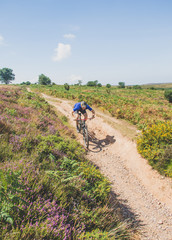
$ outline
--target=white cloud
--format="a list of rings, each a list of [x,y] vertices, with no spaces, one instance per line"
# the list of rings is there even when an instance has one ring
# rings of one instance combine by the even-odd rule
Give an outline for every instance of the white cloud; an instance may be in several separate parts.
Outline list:
[[[71,54],[71,46],[72,45],[68,44],[59,43],[57,47],[54,51],[55,51],[55,56],[53,57],[53,61],[61,61],[63,59],[68,58]]]
[[[69,79],[71,82],[72,83],[78,83],[78,80],[82,80],[82,76],[81,75],[77,75],[73,74],[69,77]]]
[[[70,39],[74,39],[76,36],[73,34],[66,34],[65,33],[64,38]]]
[[[4,39],[0,34],[0,45],[2,45],[4,41]]]

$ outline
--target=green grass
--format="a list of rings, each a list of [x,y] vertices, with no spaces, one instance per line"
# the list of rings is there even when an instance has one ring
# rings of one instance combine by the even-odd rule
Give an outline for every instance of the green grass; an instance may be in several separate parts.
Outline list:
[[[166,124],[172,120],[172,105],[165,99],[164,94],[164,90],[160,89],[151,88],[148,84],[149,89],[144,86],[145,88],[138,89],[134,89],[130,87],[120,89],[116,87],[111,87],[109,90],[105,87],[98,87],[76,86],[71,86],[69,91],[65,91],[64,86],[42,86],[38,85],[38,86],[33,85],[32,89],[39,92],[44,92],[48,94],[56,97],[65,98],[77,101],[85,100],[88,104],[101,110],[107,113],[107,110],[111,115],[111,116],[119,119],[123,119],[128,121],[144,132],[150,130],[154,126],[161,126],[161,124]],[[167,175],[171,177],[171,160],[167,161],[169,164],[165,164],[164,156],[165,148],[162,149],[161,145],[158,142],[158,138],[155,138],[154,144],[155,148],[146,153],[146,144],[150,139],[146,136],[143,141],[142,146],[140,152],[142,156],[149,160],[149,163],[161,173]],[[168,146],[171,146],[172,131],[170,126],[168,138],[169,142]],[[156,155],[156,161],[152,161],[152,160],[149,154],[153,154],[152,157]],[[171,159],[172,157],[171,151],[165,150],[168,151],[168,159]],[[172,85],[168,84],[166,85],[160,85],[158,86],[169,87]],[[163,127],[162,130],[161,135],[163,135],[165,131]]]
[[[165,99],[164,94],[164,90],[140,89],[130,89],[126,88],[124,89],[120,89],[116,87],[111,87],[109,90],[105,87],[98,87],[76,86],[71,86],[69,91],[65,91],[64,86],[54,85],[56,86],[49,86],[31,85],[32,89],[36,91],[43,92],[56,97],[65,98],[77,101],[85,100],[91,106],[99,108],[103,111],[108,111],[113,116],[120,119],[124,119],[135,125],[140,129],[143,129],[149,125],[156,122],[171,120],[172,118],[172,109],[171,104]],[[107,93],[107,90],[111,92]]]

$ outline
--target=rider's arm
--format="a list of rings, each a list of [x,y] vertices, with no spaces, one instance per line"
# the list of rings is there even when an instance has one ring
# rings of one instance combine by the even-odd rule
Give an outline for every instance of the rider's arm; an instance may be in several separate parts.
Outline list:
[[[92,108],[91,113],[92,111],[92,118],[96,117],[95,116],[95,112]]]
[[[87,103],[87,105],[86,109],[89,109],[92,113],[92,118],[96,117],[95,116],[95,112]]]
[[[74,106],[72,113],[72,116],[74,116],[74,112],[79,110],[81,106],[80,107],[80,103],[76,103]]]

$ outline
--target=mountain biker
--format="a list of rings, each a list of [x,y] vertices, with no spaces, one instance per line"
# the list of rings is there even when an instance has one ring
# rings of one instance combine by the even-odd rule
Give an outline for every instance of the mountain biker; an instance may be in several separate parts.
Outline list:
[[[76,125],[77,127],[77,121],[79,117],[79,112],[80,112],[84,115],[84,119],[87,120],[88,118],[87,112],[86,111],[87,109],[91,111],[92,113],[92,120],[95,116],[95,111],[84,101],[80,101],[82,102],[79,102],[75,104],[72,112],[72,116],[74,116],[75,113],[76,119],[75,117]]]

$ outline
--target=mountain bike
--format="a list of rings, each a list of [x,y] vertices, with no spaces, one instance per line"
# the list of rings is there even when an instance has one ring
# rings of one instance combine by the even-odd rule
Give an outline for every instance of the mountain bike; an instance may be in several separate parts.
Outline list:
[[[77,122],[77,126],[76,127],[78,132],[82,133],[84,142],[84,146],[88,149],[89,145],[89,141],[88,128],[86,122],[86,120],[81,118],[81,113],[78,113],[79,115]],[[87,118],[91,120],[93,118]]]

